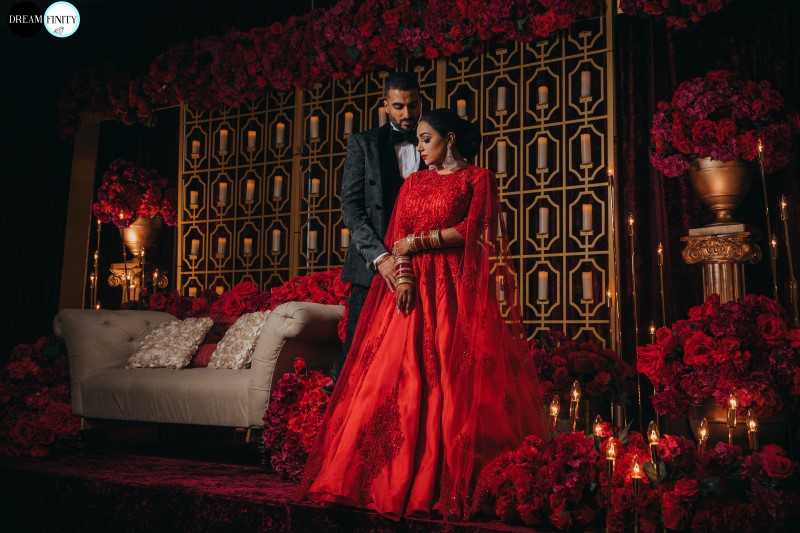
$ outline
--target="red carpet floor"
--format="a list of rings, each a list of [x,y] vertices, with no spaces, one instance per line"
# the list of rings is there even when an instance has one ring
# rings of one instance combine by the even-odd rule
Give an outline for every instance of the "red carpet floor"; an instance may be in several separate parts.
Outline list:
[[[402,531],[417,532],[440,531],[455,532],[526,531],[530,529],[511,527],[498,522],[480,522],[461,524],[419,520],[390,521],[374,513],[347,508],[322,508],[313,504],[292,502],[295,485],[254,466],[208,462],[107,451],[96,451],[85,455],[50,459],[0,462],[0,527],[4,532],[29,531],[231,531],[245,532],[274,531],[322,532],[327,531],[365,532]]]

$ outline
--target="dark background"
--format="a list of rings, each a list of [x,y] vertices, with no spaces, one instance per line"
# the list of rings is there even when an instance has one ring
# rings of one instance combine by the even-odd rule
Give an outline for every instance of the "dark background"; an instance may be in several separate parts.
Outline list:
[[[157,54],[175,44],[237,28],[245,30],[307,12],[313,6],[310,0],[287,2],[260,0],[197,0],[120,2],[112,0],[75,0],[82,24],[74,36],[59,40],[43,30],[31,38],[19,38],[3,23],[2,159],[0,163],[0,278],[3,313],[0,329],[0,362],[5,361],[15,343],[30,342],[52,331],[51,321],[58,309],[66,213],[73,145],[58,138],[57,97],[75,70],[112,60],[122,70],[140,77]],[[666,323],[682,318],[689,306],[700,303],[702,292],[699,266],[688,267],[680,261],[681,237],[689,228],[707,223],[709,214],[688,189],[687,180],[663,179],[647,163],[647,133],[656,100],[669,98],[679,82],[714,68],[735,68],[753,79],[768,79],[797,108],[800,82],[800,11],[795,0],[736,0],[733,4],[687,31],[667,31],[661,22],[622,16],[616,18],[618,161],[621,219],[632,210],[641,224],[637,244],[637,276],[642,337],[649,319],[659,320],[655,247],[659,239],[665,243],[668,304]],[[160,125],[155,128],[129,127],[107,122],[102,125],[98,161],[98,175],[115,158],[123,157],[156,168],[169,177],[176,178],[178,112],[174,109],[159,112]],[[800,246],[800,185],[796,163],[768,179],[769,195],[773,202],[781,192],[789,197],[796,260]],[[758,180],[741,211],[741,220],[763,227],[763,198]],[[749,291],[771,294],[768,260],[747,271]],[[621,270],[624,292],[625,324],[631,324],[628,244],[623,238]],[[785,255],[779,258],[780,283],[786,285]],[[316,0],[315,7],[330,7],[334,0]],[[632,328],[626,328],[626,345],[633,346]],[[15,2],[3,1],[3,17]],[[773,231],[776,227],[777,212],[773,210]],[[35,2],[44,10],[50,2]],[[113,234],[104,226],[104,238]]]

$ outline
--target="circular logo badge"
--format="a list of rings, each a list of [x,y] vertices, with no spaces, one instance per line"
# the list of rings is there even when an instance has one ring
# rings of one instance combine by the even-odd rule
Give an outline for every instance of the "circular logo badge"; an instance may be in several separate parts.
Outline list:
[[[44,25],[48,32],[52,35],[59,38],[65,38],[70,36],[76,32],[80,24],[80,16],[77,9],[70,2],[60,1],[54,3],[48,7],[44,14]]]
[[[31,2],[21,2],[13,5],[8,14],[8,24],[11,31],[15,34],[21,37],[31,37],[40,31],[43,22],[41,9],[35,4]]]

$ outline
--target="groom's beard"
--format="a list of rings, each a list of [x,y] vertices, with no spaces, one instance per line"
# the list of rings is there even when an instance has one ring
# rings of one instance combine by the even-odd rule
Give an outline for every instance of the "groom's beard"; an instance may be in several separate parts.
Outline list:
[[[391,121],[394,126],[398,129],[404,132],[410,132],[415,131],[417,125],[418,119],[405,119],[397,123]]]

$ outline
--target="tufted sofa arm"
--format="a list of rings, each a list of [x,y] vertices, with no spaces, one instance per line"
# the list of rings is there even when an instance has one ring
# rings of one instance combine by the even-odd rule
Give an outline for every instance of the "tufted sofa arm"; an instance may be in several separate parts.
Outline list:
[[[144,338],[152,329],[165,322],[177,320],[175,316],[167,313],[151,311],[121,310],[96,310],[64,309],[56,315],[53,325],[55,335],[64,339],[69,356],[72,400],[75,412],[82,412],[80,383],[89,377],[108,369],[124,368],[128,359],[138,348]]]

